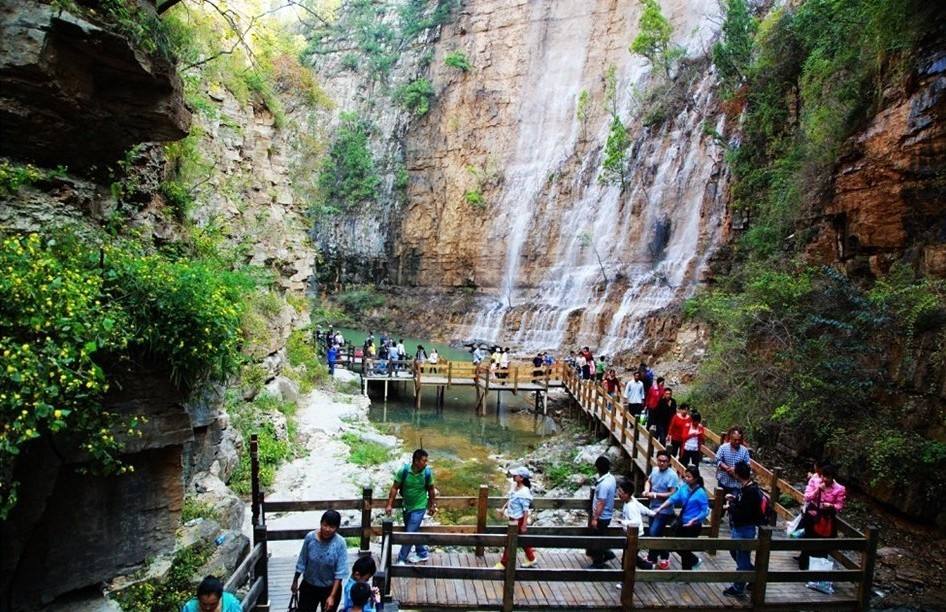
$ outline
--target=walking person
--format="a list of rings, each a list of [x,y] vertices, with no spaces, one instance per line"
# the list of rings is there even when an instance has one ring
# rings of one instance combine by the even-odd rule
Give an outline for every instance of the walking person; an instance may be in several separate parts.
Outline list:
[[[647,409],[648,427],[654,427],[655,419],[654,414],[663,395],[664,385],[664,377],[658,377],[656,384],[651,385],[647,390],[645,398],[645,408]]]
[[[595,466],[598,476],[595,484],[591,523],[592,537],[605,535],[612,519],[616,492],[616,482],[614,476],[610,474],[611,462],[606,456],[602,455],[596,459]],[[595,545],[586,550],[586,554],[593,560],[589,568],[598,569],[604,569],[608,561],[616,557],[613,552],[599,545]]]
[[[329,375],[334,376],[335,369],[338,357],[338,349],[333,345],[328,348],[326,356],[328,368]]]
[[[691,414],[691,419],[684,440],[682,452],[683,456],[682,461],[684,467],[691,465],[699,466],[702,459],[702,447],[705,441],[705,428],[702,424],[702,417],[700,413],[694,410]]]
[[[533,499],[530,480],[531,474],[526,467],[516,467],[509,472],[514,481],[514,486],[507,501],[502,508],[506,517],[511,520],[516,520],[518,524],[518,534],[526,534],[531,503]],[[527,560],[520,565],[527,568],[535,566],[537,562],[537,557],[534,547],[524,547],[525,554]],[[504,569],[508,561],[509,551],[504,548],[501,559],[494,567],[498,569]],[[511,553],[515,556],[515,550]]]
[[[833,538],[837,536],[837,515],[844,507],[846,500],[846,488],[835,480],[836,472],[835,467],[830,464],[822,465],[820,478],[811,478],[805,491],[806,510],[803,518],[804,538]],[[806,571],[809,567],[810,553],[802,552],[799,559],[799,568]],[[824,556],[823,553],[815,556]]]
[[[670,442],[668,449],[672,457],[677,457],[682,460],[682,451],[683,445],[688,433],[691,421],[691,417],[689,411],[689,404],[683,403],[678,406],[676,411],[670,421],[668,429],[668,435]]]
[[[757,526],[764,522],[764,516],[762,512],[762,493],[757,484],[752,479],[749,463],[740,461],[735,464],[733,474],[740,485],[739,493],[727,495],[731,539],[743,539],[752,540],[757,537]],[[751,559],[751,550],[731,550],[730,553],[736,564],[737,571],[750,571],[755,569]],[[737,581],[722,591],[725,595],[738,598],[746,597],[746,582]]]
[[[655,514],[650,521],[648,533],[649,537],[662,537],[667,526],[673,521],[674,512],[672,507],[661,508],[664,501],[670,498],[680,486],[679,480],[674,470],[670,469],[670,454],[665,450],[660,450],[656,456],[657,466],[653,468],[644,485],[644,496],[651,500],[649,505],[651,510],[655,510]],[[656,565],[657,569],[664,570],[669,569],[669,551],[651,549],[648,553],[648,561]]]
[[[324,612],[334,612],[340,601],[342,581],[348,576],[347,548],[344,539],[337,532],[341,522],[341,515],[336,510],[327,510],[321,517],[319,530],[310,531],[305,537],[299,555],[291,588],[292,592],[298,594],[298,612],[315,612],[320,609]]]
[[[683,474],[684,485],[676,490],[657,510],[660,511],[678,504],[682,506],[674,531],[677,537],[695,538],[699,536],[702,527],[702,523],[709,514],[709,503],[702,476],[700,475],[698,467],[691,466],[686,469]],[[700,564],[700,560],[692,551],[686,550],[679,551],[683,570],[693,570]]]
[[[418,532],[426,513],[433,517],[436,512],[436,492],[432,470],[428,465],[428,452],[421,448],[413,451],[411,464],[402,466],[395,475],[385,510],[386,515],[392,515],[393,505],[399,491],[403,499],[403,512],[405,532]],[[412,544],[406,544],[401,547],[398,558],[398,564],[425,562],[429,560],[428,546],[420,544],[415,545],[416,555],[410,555]]]
[[[634,372],[633,378],[626,383],[624,390],[624,397],[628,410],[633,416],[638,417],[641,413],[643,409],[644,399],[644,389],[639,372]]]
[[[743,444],[743,429],[738,426],[732,426],[727,433],[727,441],[719,447],[716,454],[717,470],[717,480],[719,487],[724,489],[727,494],[738,494],[739,484],[733,473],[735,464],[742,461],[750,464],[750,456],[748,450]]]
[[[651,412],[652,420],[648,422],[656,428],[656,435],[661,444],[666,444],[667,436],[669,429],[670,422],[677,410],[677,405],[676,401],[672,396],[672,389],[668,387],[663,389],[663,395],[658,401],[656,408]]]
[[[639,536],[644,536],[645,530],[642,514],[653,517],[656,513],[639,502],[633,495],[633,485],[627,478],[620,478],[617,482],[617,496],[623,503],[620,521],[625,533],[632,529],[636,529]],[[638,555],[635,560],[637,569],[652,570],[655,564]]]
[[[196,596],[187,602],[180,612],[242,612],[240,600],[234,595],[223,590],[223,582],[215,576],[209,575],[204,578],[197,587]]]

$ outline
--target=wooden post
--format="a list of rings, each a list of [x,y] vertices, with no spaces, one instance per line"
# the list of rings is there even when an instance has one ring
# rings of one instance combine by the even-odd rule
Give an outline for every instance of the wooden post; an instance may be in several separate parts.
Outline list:
[[[714,497],[710,517],[710,532],[709,537],[714,539],[719,537],[720,526],[722,518],[725,499],[725,490],[718,487],[714,491]],[[717,552],[716,549],[709,549],[708,553],[715,556]]]
[[[390,518],[384,518],[382,524],[382,544],[384,549],[380,555],[387,560],[388,565],[382,568],[385,574],[385,580],[382,594],[385,600],[389,600],[391,591],[391,587],[390,566],[394,565],[392,557],[393,547],[391,539],[393,534],[393,520]]]
[[[868,542],[867,547],[862,558],[862,565],[863,575],[860,583],[858,587],[858,609],[862,611],[868,611],[872,592],[873,577],[876,559],[876,555],[879,539],[879,527],[875,525],[869,525],[865,531],[865,536]]]
[[[488,485],[482,483],[479,488],[477,503],[476,524],[476,534],[482,534],[486,533],[486,528],[488,508]],[[484,557],[484,545],[478,544],[475,549],[475,556],[480,557]]]
[[[507,527],[506,542],[507,560],[504,579],[503,589],[502,612],[513,612],[513,601],[517,551],[518,521],[514,520],[510,520]]]
[[[359,555],[363,556],[371,554],[370,553],[371,520],[372,496],[373,491],[371,487],[363,487],[361,522],[362,531],[361,538]]]
[[[519,367],[515,365],[512,369],[513,383],[513,394],[517,394],[518,389],[519,375]]]
[[[414,367],[415,379],[415,408],[418,409],[421,407],[422,383],[422,370],[419,364],[415,363]]]
[[[779,483],[778,485],[781,470],[778,468],[772,468],[772,471],[769,492],[770,498],[774,509],[779,502],[780,495],[779,492]],[[772,519],[770,524],[774,527],[777,522],[777,514],[773,513]]]
[[[268,585],[268,562],[267,539],[267,530],[265,524],[253,526],[253,536],[254,548],[257,544],[262,546],[261,554],[255,565],[253,574],[254,578],[262,578],[262,589],[258,600],[256,610],[269,610]]]
[[[548,409],[548,392],[546,391],[543,395],[542,399],[543,403],[543,415],[547,415]]]
[[[640,424],[638,419],[634,416],[633,439],[633,443],[631,456],[632,460],[636,460],[639,454],[639,446]],[[645,475],[649,476],[649,473]]]
[[[549,386],[549,382],[551,369],[549,366],[546,366],[545,371],[545,388],[546,394],[547,394]]]
[[[628,527],[627,536],[623,558],[624,570],[621,598],[621,605],[624,610],[630,610],[633,606],[633,594],[635,586],[636,570],[636,563],[638,552],[638,539],[639,535],[636,526],[632,525]]]
[[[654,444],[655,440],[653,435],[648,428],[647,433],[647,455],[645,459],[645,474],[649,475],[651,471],[653,465],[654,453]]]
[[[258,445],[258,434],[251,434],[250,445],[251,473],[251,523],[254,527],[260,524],[260,510],[261,506],[260,499],[260,487]]]
[[[454,362],[450,361],[452,362],[448,362],[448,368],[447,375],[448,373],[447,379],[448,377],[447,385],[448,387],[452,385],[452,363]]]
[[[754,609],[760,609],[764,607],[766,592],[766,585],[769,566],[770,550],[772,535],[774,528],[769,526],[761,526],[759,529],[758,546],[756,554],[755,565],[756,574],[752,587],[751,598]]]
[[[623,447],[626,442],[627,415],[627,413],[622,404],[621,409],[621,429],[620,442]]]

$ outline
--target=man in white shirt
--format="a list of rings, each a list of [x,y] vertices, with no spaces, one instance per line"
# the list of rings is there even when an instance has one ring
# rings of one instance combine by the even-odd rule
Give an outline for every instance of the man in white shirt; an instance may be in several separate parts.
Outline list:
[[[624,395],[628,411],[636,417],[642,412],[644,400],[644,388],[638,372],[634,372],[633,379],[628,381],[625,386]]]

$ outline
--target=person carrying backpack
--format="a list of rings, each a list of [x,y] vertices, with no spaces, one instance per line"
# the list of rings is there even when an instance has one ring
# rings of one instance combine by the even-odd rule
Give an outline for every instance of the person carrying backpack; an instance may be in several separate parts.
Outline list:
[[[739,484],[738,491],[725,495],[729,505],[730,531],[731,539],[755,539],[757,535],[757,527],[766,523],[766,513],[763,508],[763,502],[766,498],[758,486],[752,479],[749,464],[744,461],[737,461],[733,468],[733,475]],[[754,566],[751,560],[751,550],[731,550],[730,553],[736,563],[737,570],[742,571],[754,570]],[[746,596],[746,582],[735,582],[723,590],[723,594],[731,597],[742,598]]]
[[[388,516],[392,514],[394,502],[399,490],[403,498],[403,513],[406,532],[419,532],[425,514],[432,516],[436,513],[436,493],[432,471],[428,464],[428,452],[420,448],[414,451],[411,464],[402,466],[395,474],[385,511]],[[429,560],[428,546],[420,544],[416,545],[416,555],[410,555],[412,544],[406,544],[401,547],[398,559],[398,564],[425,562]]]

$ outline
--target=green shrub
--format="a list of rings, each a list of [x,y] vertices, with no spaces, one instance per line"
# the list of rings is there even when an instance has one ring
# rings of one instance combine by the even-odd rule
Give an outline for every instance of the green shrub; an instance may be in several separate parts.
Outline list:
[[[630,140],[627,135],[627,130],[616,114],[613,118],[607,141],[605,146],[601,172],[598,180],[603,183],[619,183],[624,190],[626,178],[625,164],[627,151],[630,145]]]
[[[364,288],[362,289],[353,289],[337,295],[334,300],[351,316],[356,318],[370,310],[383,306],[385,303],[384,297],[371,288]]]
[[[219,516],[212,506],[208,503],[202,502],[191,496],[185,496],[183,503],[181,518],[183,524],[195,519],[201,518],[219,521]]]
[[[241,301],[249,281],[208,262],[184,259],[170,260],[130,241],[97,245],[94,239],[65,230],[50,238],[36,234],[3,236],[0,245],[0,295],[0,348],[5,366],[0,373],[0,411],[7,428],[0,435],[0,517],[16,504],[16,484],[12,478],[14,464],[24,444],[41,437],[64,435],[90,456],[93,466],[107,473],[132,470],[120,461],[121,442],[115,429],[135,435],[138,418],[122,418],[104,411],[100,402],[109,388],[110,372],[117,364],[146,356],[168,367],[175,383],[186,388],[208,377],[223,378],[235,370],[239,362]]]
[[[293,377],[299,384],[301,393],[308,393],[318,384],[327,380],[328,374],[327,367],[319,355],[310,332],[308,328],[293,331],[287,342],[287,356],[292,372]]]
[[[449,67],[455,68],[464,72],[470,71],[471,66],[465,54],[461,51],[452,51],[445,56],[444,60],[444,64]]]
[[[232,475],[228,485],[237,493],[243,495],[249,494],[251,490],[251,470],[249,452],[251,434],[256,433],[258,437],[258,454],[260,465],[260,478],[261,486],[268,487],[274,482],[276,471],[282,464],[296,457],[296,447],[292,441],[295,428],[292,418],[296,408],[295,403],[282,401],[267,395],[260,395],[251,403],[235,402],[229,409],[234,424],[242,436],[246,452],[241,453],[239,465]],[[278,440],[273,423],[263,418],[265,414],[279,411],[286,415],[289,428],[289,440]]]
[[[427,114],[430,109],[430,105],[435,93],[429,80],[425,78],[420,78],[398,88],[395,94],[395,100],[403,107],[410,112],[417,116],[422,116]]]
[[[572,461],[558,461],[545,468],[544,474],[548,482],[549,488],[563,488],[574,491],[579,488],[570,481],[571,477],[576,474],[582,474],[589,477],[593,477],[596,473],[593,465],[585,463],[576,463]]]
[[[366,121],[360,119],[353,113],[343,113],[338,131],[319,172],[318,183],[320,198],[313,212],[320,214],[332,214],[342,211],[353,211],[362,206],[372,203],[377,199],[381,182],[374,160],[368,145],[370,126]]]
[[[120,592],[116,599],[124,612],[151,612],[155,610],[177,610],[194,595],[199,570],[210,558],[213,552],[213,547],[207,543],[179,550],[173,558],[171,566],[163,583],[151,580],[138,583]]]
[[[486,201],[483,195],[479,189],[469,189],[464,194],[464,201],[471,206],[478,209],[486,209]]]
[[[59,166],[53,170],[42,169],[29,164],[16,164],[4,159],[0,159],[0,195],[12,195],[19,191],[21,187],[53,178],[64,177],[67,171],[64,166]]]

